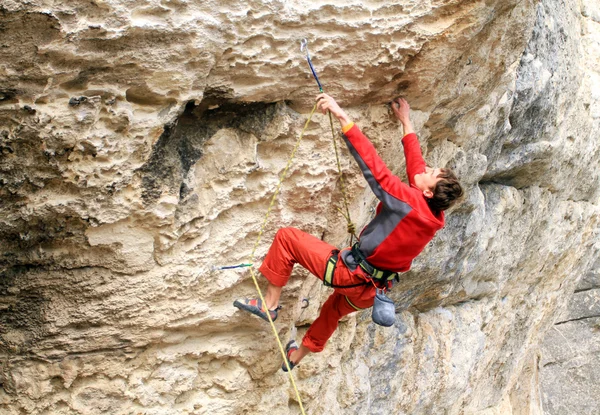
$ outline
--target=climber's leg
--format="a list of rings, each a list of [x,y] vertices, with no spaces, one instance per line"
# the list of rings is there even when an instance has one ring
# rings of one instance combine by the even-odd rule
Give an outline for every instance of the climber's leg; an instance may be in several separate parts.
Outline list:
[[[236,300],[234,306],[257,315],[263,319],[267,319],[266,310],[273,312],[277,310],[282,289],[287,283],[291,275],[294,264],[298,263],[322,280],[325,269],[326,263],[335,247],[334,247],[311,235],[294,228],[283,228],[278,231],[272,244],[259,270],[264,277],[269,281],[265,296],[265,304],[258,304],[258,299]],[[253,303],[248,307],[244,304],[248,302]]]
[[[309,234],[294,228],[283,228],[278,231],[265,259],[259,269],[261,273],[269,282],[265,299],[268,307],[272,308],[278,305],[282,287],[286,285],[292,272],[294,264],[298,263],[308,270],[317,277],[322,279],[325,269],[326,263],[335,247]]]

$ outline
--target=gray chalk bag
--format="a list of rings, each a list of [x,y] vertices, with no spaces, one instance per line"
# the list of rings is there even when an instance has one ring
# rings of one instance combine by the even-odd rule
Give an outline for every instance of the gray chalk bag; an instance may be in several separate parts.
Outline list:
[[[377,324],[386,327],[392,326],[395,321],[395,306],[392,300],[388,298],[383,290],[377,288],[372,311],[372,320]]]

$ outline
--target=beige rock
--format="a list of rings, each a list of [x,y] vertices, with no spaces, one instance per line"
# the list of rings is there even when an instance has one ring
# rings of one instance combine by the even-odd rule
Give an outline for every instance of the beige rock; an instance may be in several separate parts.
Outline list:
[[[308,123],[253,258],[251,254],[274,192],[311,110],[318,90],[298,45],[305,37],[321,82],[364,130],[394,174],[404,175],[400,128],[386,104],[399,94],[409,100],[425,158],[432,165],[453,167],[468,191],[464,202],[448,213],[446,225],[391,292],[398,309],[396,326],[387,330],[372,324],[368,310],[344,319],[323,353],[307,357],[294,373],[307,414],[540,414],[541,408],[537,358],[541,341],[565,306],[580,277],[592,272],[599,249],[599,197],[600,25],[597,3],[572,0],[411,1],[379,2],[187,1],[183,0],[7,1],[0,6],[0,251],[0,412],[10,414],[186,414],[301,413],[296,396],[280,366],[282,360],[270,326],[231,307],[234,299],[256,293],[249,270],[214,271],[214,266],[261,260],[279,226],[296,226],[340,247],[349,243],[337,208],[343,206],[328,117],[316,113]],[[294,325],[301,337],[331,291],[298,267],[283,294],[277,333],[285,340]],[[340,159],[353,220],[361,227],[371,219],[376,201],[344,147]],[[301,309],[301,298],[310,298],[309,308]]]

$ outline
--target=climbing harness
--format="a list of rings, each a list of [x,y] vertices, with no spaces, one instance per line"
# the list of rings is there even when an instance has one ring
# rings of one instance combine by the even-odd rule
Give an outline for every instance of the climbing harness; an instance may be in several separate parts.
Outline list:
[[[323,285],[330,287],[334,287],[333,280],[334,273],[337,265],[339,250],[333,250],[331,255],[326,265],[325,272],[323,278]]]
[[[372,319],[375,323],[384,327],[389,327],[393,325],[395,321],[395,306],[393,301],[385,295],[386,290],[392,289],[393,280],[399,281],[398,273],[384,270],[380,270],[376,268],[369,263],[364,255],[360,250],[356,242],[352,247],[351,253],[360,268],[368,274],[368,280],[376,287],[376,293],[372,310]]]
[[[391,289],[394,280],[399,281],[398,274],[394,272],[381,270],[374,267],[368,262],[358,247],[358,242],[351,247],[351,254],[357,264],[366,274],[366,280],[360,283],[342,286],[335,284],[334,279],[335,269],[338,261],[339,251],[335,249],[328,260],[323,278],[323,285],[334,288],[350,288],[365,285],[373,284],[376,290],[372,312],[372,320],[377,324],[385,327],[389,327],[395,323],[395,306],[393,301],[385,295],[385,291]],[[348,297],[345,297],[349,304],[357,310],[361,309],[352,304]]]
[[[387,286],[389,282],[395,279],[398,280],[398,274],[395,272],[377,269],[369,263],[364,255],[360,250],[356,242],[352,247],[351,253],[355,260],[363,271],[365,271],[372,279],[381,284]]]
[[[348,288],[372,284],[378,289],[390,289],[393,280],[399,281],[397,273],[378,269],[371,265],[366,259],[364,255],[360,250],[356,242],[351,249],[351,254],[357,264],[367,275],[365,282],[343,286],[335,284],[334,279],[335,268],[337,264],[339,251],[337,250],[332,251],[332,253],[327,263],[324,275],[323,276],[323,285],[334,288]]]
[[[328,287],[335,288],[350,288],[367,285],[371,282],[365,280],[359,283],[348,285],[338,285],[334,283],[334,277],[335,269],[337,265],[339,252],[338,250],[333,250],[332,254],[327,263],[325,271],[323,278],[323,284]]]

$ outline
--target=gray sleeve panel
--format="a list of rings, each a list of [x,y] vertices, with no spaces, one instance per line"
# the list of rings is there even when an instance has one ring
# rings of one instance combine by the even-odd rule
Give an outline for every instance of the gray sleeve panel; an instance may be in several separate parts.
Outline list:
[[[368,258],[374,251],[390,234],[398,225],[401,221],[412,209],[408,204],[405,204],[406,210],[401,212],[389,211],[383,207],[382,211],[367,225],[361,234],[359,245],[359,250]],[[350,270],[354,271],[358,265],[351,254],[350,250],[344,250],[341,254],[342,259]]]
[[[389,236],[402,220],[407,215],[411,212],[412,208],[407,203],[399,201],[403,205],[398,210],[388,210],[384,204],[381,212],[366,226],[361,235],[360,240],[360,251],[368,258],[382,242]]]
[[[341,252],[341,256],[343,261],[349,269],[351,272],[355,271],[358,265],[351,254],[351,250],[346,250]]]
[[[377,181],[369,168],[360,155],[344,134],[343,136],[345,141],[351,153],[357,162],[364,176],[375,195],[383,203],[382,210],[366,227],[361,234],[360,241],[360,249],[366,257],[370,256],[374,251],[392,232],[398,225],[402,219],[412,211],[412,207],[407,203],[386,192]]]
[[[407,204],[384,190],[375,178],[370,169],[345,135],[343,134],[343,138],[347,145],[351,154],[352,154],[360,168],[364,177],[377,198],[382,202],[384,206],[393,211],[405,211]]]

